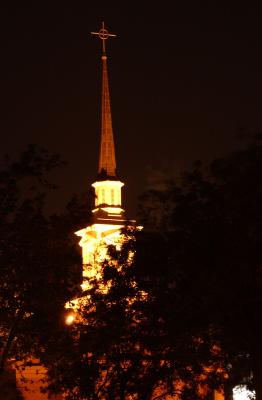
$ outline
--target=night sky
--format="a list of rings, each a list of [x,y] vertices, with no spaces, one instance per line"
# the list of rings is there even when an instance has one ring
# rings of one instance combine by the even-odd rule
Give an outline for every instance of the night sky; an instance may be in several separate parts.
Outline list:
[[[137,197],[146,187],[152,176],[159,170],[171,175],[176,175],[197,159],[208,160],[225,154],[238,146],[240,132],[262,131],[262,64],[261,47],[262,31],[261,27],[262,13],[255,2],[247,2],[242,7],[239,3],[223,5],[219,2],[175,2],[172,6],[159,2],[155,6],[150,2],[138,6],[134,2],[102,3],[85,1],[63,2],[40,2],[0,5],[1,31],[1,95],[2,99],[1,116],[1,156],[7,153],[15,156],[27,147],[28,143],[36,143],[62,155],[69,165],[56,174],[55,179],[60,187],[52,198],[52,208],[59,211],[72,194],[84,191],[94,179],[97,173],[100,126],[101,67],[100,62],[101,42],[89,32],[99,30],[103,19],[107,27],[118,36],[108,41],[107,46],[113,125],[116,144],[118,173],[127,186],[124,190],[124,206],[129,209],[129,214],[135,213]]]

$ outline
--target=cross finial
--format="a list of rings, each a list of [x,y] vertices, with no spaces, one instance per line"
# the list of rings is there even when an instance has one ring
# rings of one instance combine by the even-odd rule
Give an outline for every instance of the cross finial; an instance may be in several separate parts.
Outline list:
[[[107,29],[105,29],[105,25],[103,21],[102,24],[102,28],[98,31],[100,32],[91,32],[92,35],[97,35],[102,41],[102,47],[103,55],[105,55],[105,41],[110,37],[116,37],[116,35],[114,34],[109,33]]]

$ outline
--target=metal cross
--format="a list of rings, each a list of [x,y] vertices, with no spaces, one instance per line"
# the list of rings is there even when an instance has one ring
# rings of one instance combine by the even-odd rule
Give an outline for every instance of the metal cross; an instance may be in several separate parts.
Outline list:
[[[102,24],[102,28],[98,31],[100,32],[91,32],[92,35],[97,35],[102,41],[102,46],[103,54],[105,54],[105,41],[110,37],[116,37],[116,35],[114,34],[109,33],[107,29],[105,29],[105,26],[103,21]]]

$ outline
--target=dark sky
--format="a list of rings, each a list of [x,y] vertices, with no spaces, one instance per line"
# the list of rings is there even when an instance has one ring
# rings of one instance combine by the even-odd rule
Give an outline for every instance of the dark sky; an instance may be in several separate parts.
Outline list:
[[[237,135],[239,131],[258,131],[262,129],[262,87],[261,24],[262,12],[255,2],[246,2],[243,7],[238,3],[224,5],[220,2],[174,2],[172,6],[158,1],[155,6],[150,2],[141,2],[140,6],[132,2],[102,3],[87,1],[53,2],[33,1],[16,7],[15,3],[0,6],[1,30],[1,94],[2,98],[1,117],[1,155],[8,153],[15,156],[30,143],[36,143],[62,155],[70,163],[55,177],[61,188],[53,198],[53,207],[58,209],[63,206],[70,194],[84,191],[91,183],[97,172],[100,125],[100,102],[101,80],[100,58],[101,44],[89,31],[99,30],[102,19],[117,37],[108,43],[108,56],[113,123],[117,152],[118,173],[126,184],[124,191],[125,206],[133,213],[136,208],[136,198],[143,190],[153,170],[167,170],[170,175],[177,174],[197,159],[208,160],[227,153],[238,145]]]

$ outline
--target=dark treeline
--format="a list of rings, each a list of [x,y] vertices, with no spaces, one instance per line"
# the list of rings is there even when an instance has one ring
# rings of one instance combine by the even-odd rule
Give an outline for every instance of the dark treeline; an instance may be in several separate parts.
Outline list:
[[[80,295],[81,263],[73,236],[74,229],[87,226],[90,213],[86,199],[73,199],[61,215],[46,217],[43,212],[44,192],[49,189],[46,173],[60,164],[60,160],[34,148],[29,149],[19,162],[7,165],[0,174],[1,218],[1,290],[0,294],[1,316],[1,367],[2,377],[10,359],[26,360],[32,356],[39,358],[49,371],[49,390],[54,393],[64,392],[68,400],[87,399],[165,399],[169,395],[177,395],[180,400],[212,399],[214,389],[223,389],[227,400],[232,399],[232,387],[243,383],[251,390],[256,390],[256,400],[262,400],[262,350],[260,340],[262,336],[262,242],[262,150],[259,134],[247,146],[205,166],[198,162],[178,180],[166,179],[161,189],[151,189],[140,198],[140,219],[144,226],[143,231],[127,228],[122,234],[127,238],[120,252],[110,246],[109,259],[102,264],[102,276],[90,279],[90,286],[81,296],[77,321],[69,327],[63,323],[65,302]],[[22,199],[20,182],[28,177],[37,183],[31,195]],[[101,291],[101,284],[108,286],[106,291]]]

